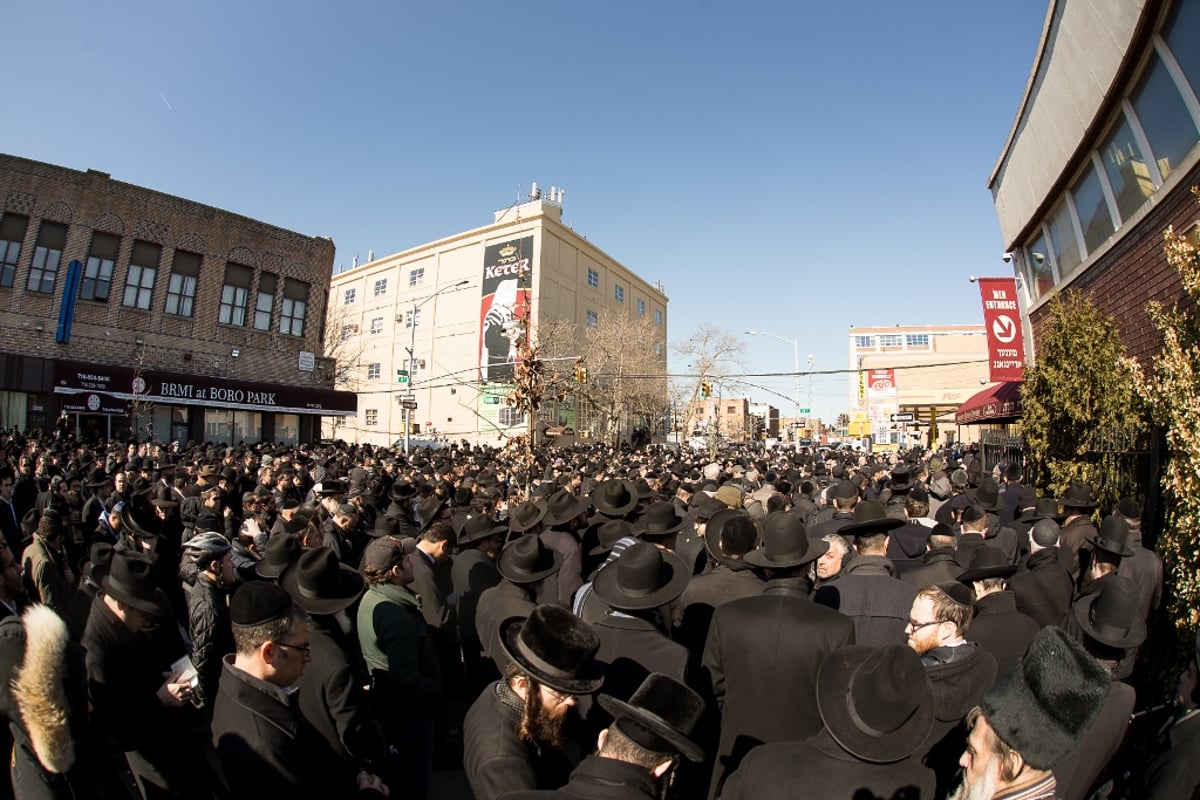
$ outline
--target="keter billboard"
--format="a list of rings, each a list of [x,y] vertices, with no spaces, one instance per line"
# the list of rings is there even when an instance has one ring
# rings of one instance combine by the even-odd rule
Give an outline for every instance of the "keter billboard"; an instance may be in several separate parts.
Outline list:
[[[513,382],[517,345],[524,333],[526,311],[531,301],[532,258],[534,238],[530,236],[487,246],[484,252],[480,316],[479,379],[486,384],[509,384]]]

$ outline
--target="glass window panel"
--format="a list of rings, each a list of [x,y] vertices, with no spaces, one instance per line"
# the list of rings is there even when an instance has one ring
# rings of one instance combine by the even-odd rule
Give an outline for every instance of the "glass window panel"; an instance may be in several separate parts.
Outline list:
[[[255,309],[254,325],[255,329],[265,331],[270,330],[273,310],[273,304],[277,281],[276,275],[269,273],[260,273]]]
[[[1059,275],[1065,277],[1071,275],[1081,262],[1081,253],[1072,222],[1069,206],[1064,202],[1053,216],[1049,222],[1050,237]]]
[[[27,290],[44,293],[52,293],[66,236],[66,226],[58,223],[44,222],[40,226],[27,285]]]
[[[1155,188],[1144,158],[1126,118],[1122,113],[1118,123],[1100,149],[1102,161],[1116,200],[1120,220],[1128,220],[1153,193]]]
[[[28,218],[22,215],[10,214],[4,214],[0,222],[0,286],[11,287],[14,282],[16,270],[28,224]]]
[[[1046,240],[1043,234],[1028,246],[1028,260],[1030,276],[1029,285],[1034,287],[1035,297],[1040,298],[1053,289],[1055,280],[1051,262],[1047,254]]]
[[[1101,186],[1100,179],[1093,166],[1089,166],[1083,175],[1072,190],[1072,195],[1079,217],[1084,236],[1085,249],[1089,254],[1095,251],[1114,231],[1112,220]],[[1038,251],[1046,254],[1044,242]]]
[[[1184,0],[1176,2],[1162,34],[1176,60],[1184,73],[1194,93],[1200,95],[1200,47],[1196,46],[1200,38],[1200,3]]]
[[[1195,145],[1198,139],[1197,129],[1172,78],[1159,57],[1154,55],[1150,67],[1130,99],[1144,131],[1162,176],[1164,180],[1187,155]]]

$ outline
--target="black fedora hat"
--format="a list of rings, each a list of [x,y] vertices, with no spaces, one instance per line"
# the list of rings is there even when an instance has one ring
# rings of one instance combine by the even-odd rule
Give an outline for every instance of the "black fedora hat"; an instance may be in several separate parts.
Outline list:
[[[998,483],[990,475],[981,477],[977,488],[969,489],[966,493],[973,503],[990,512],[997,512],[1003,509],[1003,501],[1000,495]]]
[[[658,501],[647,506],[637,523],[638,530],[647,536],[665,535],[679,531],[684,526],[685,518],[679,515],[672,501]]]
[[[523,533],[543,521],[546,513],[546,508],[543,504],[533,501],[525,501],[510,512],[508,526],[509,530],[516,533]]]
[[[738,509],[726,509],[713,516],[706,527],[704,538],[705,546],[710,556],[722,563],[727,563],[729,555],[743,556],[753,550],[757,543],[757,530],[752,519],[745,511]]]
[[[608,519],[595,527],[598,544],[589,551],[589,555],[598,556],[611,551],[617,542],[624,538],[636,538],[641,536],[641,531],[637,529],[629,522],[619,519]]]
[[[809,543],[805,526],[798,518],[781,511],[768,513],[763,522],[762,531],[762,546],[744,555],[745,562],[759,568],[776,569],[784,569],[797,567],[810,563],[828,551],[829,543],[821,540]]]
[[[691,739],[704,714],[705,708],[704,700],[692,689],[674,678],[653,672],[643,682],[627,702],[606,694],[599,694],[597,701],[603,709],[613,716],[616,727],[626,736],[643,748],[654,753],[678,753],[696,763],[704,760],[704,750]]]
[[[698,519],[708,520],[719,512],[729,508],[725,503],[702,491],[696,494],[695,499],[692,506]]]
[[[505,546],[497,559],[497,568],[501,575],[510,581],[519,584],[536,582],[557,572],[561,565],[562,555],[544,544],[538,536],[526,535],[518,538]]]
[[[365,586],[363,577],[356,571],[341,563],[330,547],[320,547],[303,553],[294,567],[285,571],[280,583],[292,598],[296,605],[309,614],[320,615],[331,615],[350,607],[363,592]]]
[[[1137,586],[1131,578],[1121,575],[1113,575],[1101,580],[1099,590],[1078,600],[1071,609],[1075,620],[1086,635],[1109,647],[1124,649],[1136,647],[1146,639],[1147,627],[1140,615]]]
[[[458,541],[459,545],[473,543],[494,536],[502,537],[508,533],[508,527],[483,514],[469,514],[465,519],[458,533]]]
[[[1128,522],[1122,517],[1118,515],[1110,515],[1103,519],[1098,531],[1094,534],[1085,533],[1085,539],[1096,548],[1123,557],[1131,557],[1135,554],[1128,544],[1129,530]]]
[[[1097,506],[1090,485],[1077,481],[1071,483],[1067,490],[1058,501],[1064,508],[1083,509],[1093,509]]]
[[[546,502],[546,511],[543,521],[548,526],[562,525],[586,513],[588,507],[587,503],[564,489],[559,489],[551,494]]]
[[[90,472],[88,477],[83,485],[88,488],[97,488],[112,483],[112,478],[101,468],[97,467]]]
[[[992,578],[1007,578],[1012,576],[1018,568],[1009,562],[1003,551],[997,547],[989,545],[982,545],[975,550],[967,570],[958,576],[957,581],[967,583]]]
[[[172,613],[170,604],[166,595],[157,585],[153,563],[147,558],[136,554],[124,552],[115,552],[107,573],[102,577],[101,586],[105,594],[133,608],[156,617],[166,617]]]
[[[373,527],[368,533],[371,538],[398,535],[399,531],[399,526],[397,518],[381,514],[376,517]]]
[[[172,489],[165,485],[159,484],[153,489],[150,503],[157,508],[170,509],[180,505]]]
[[[390,499],[397,501],[402,501],[413,497],[416,493],[416,489],[414,485],[405,479],[404,481],[396,481],[392,486],[389,493]]]
[[[163,521],[154,513],[153,506],[148,503],[144,504],[136,504],[132,502],[125,502],[117,514],[124,529],[137,538],[146,538],[158,536],[162,533]]]
[[[671,552],[661,550],[649,542],[639,542],[625,549],[614,562],[603,567],[595,577],[593,585],[596,595],[610,606],[619,610],[642,610],[660,607],[681,595],[690,580],[690,572],[683,560]]]
[[[1059,502],[1057,498],[1038,497],[1036,501],[1033,511],[1026,519],[1037,521],[1035,520],[1050,519],[1059,522],[1066,518],[1059,510]]]
[[[447,503],[447,498],[439,496],[435,494],[431,494],[418,505],[416,514],[419,525],[419,529],[423,531],[429,527],[437,518],[439,513]]]
[[[632,481],[615,479],[602,482],[597,485],[591,496],[591,501],[598,513],[611,517],[622,517],[638,507],[638,492],[636,484]]]
[[[270,579],[277,578],[299,559],[302,549],[299,541],[291,533],[281,532],[275,534],[270,537],[265,548],[263,558],[255,563],[255,572],[261,577]]]
[[[934,720],[932,688],[919,655],[906,645],[895,644],[880,648],[857,645],[842,648],[828,655],[821,663],[817,678],[817,698],[818,710],[828,732],[843,749],[864,761],[882,763],[898,761],[917,751],[932,728]]]
[[[553,605],[541,605],[534,608],[528,617],[511,617],[504,620],[499,627],[500,644],[506,656],[524,672],[539,682],[559,691],[574,694],[586,694],[596,691],[603,683],[603,670],[594,657],[600,646],[599,638],[591,626],[565,608]]]
[[[854,537],[888,532],[904,525],[906,521],[887,516],[883,503],[877,501],[862,501],[856,504],[853,513],[853,521],[839,529],[837,533],[845,538],[849,539]]]
[[[900,463],[891,471],[891,479],[888,484],[888,488],[897,493],[907,492],[912,489],[915,484],[915,477],[908,464]]]

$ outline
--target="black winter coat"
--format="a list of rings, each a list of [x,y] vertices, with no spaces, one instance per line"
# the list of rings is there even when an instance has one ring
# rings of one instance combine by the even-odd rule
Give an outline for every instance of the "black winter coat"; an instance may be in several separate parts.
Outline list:
[[[1082,800],[1090,796],[1089,791],[1120,746],[1130,725],[1130,718],[1136,699],[1134,689],[1125,683],[1114,681],[1098,716],[1084,734],[1071,754],[1054,766],[1053,770],[1057,784],[1057,797],[1061,800]]]
[[[904,631],[916,592],[914,587],[894,577],[893,565],[883,556],[861,556],[846,567],[838,581],[823,585],[813,595],[816,602],[839,611],[854,621],[856,643],[860,645],[879,646],[904,643],[907,638]]]
[[[184,584],[192,648],[191,658],[199,677],[196,695],[202,706],[210,708],[215,700],[222,669],[222,659],[235,651],[226,592],[207,576],[199,574],[192,585]]]
[[[786,594],[769,593],[726,603],[715,612],[702,661],[722,716],[719,747],[709,797],[716,797],[718,789],[750,747],[764,743],[803,740],[822,729],[816,694],[816,677],[821,662],[830,652],[855,643],[854,623],[850,618],[808,599]]]
[[[926,585],[957,580],[958,576],[965,570],[955,557],[955,552],[953,548],[940,548],[926,552],[922,565],[900,575],[901,580],[918,589]]]
[[[528,616],[536,606],[525,585],[514,584],[503,578],[498,585],[481,593],[476,616],[476,630],[479,640],[482,644],[484,656],[492,659],[498,669],[502,672],[506,664],[499,642],[499,628],[504,619],[513,616]]]
[[[471,707],[466,716],[464,727],[464,766],[475,800],[493,800],[510,791],[559,788],[567,782],[571,769],[567,757],[561,750],[534,745],[519,739],[515,729],[520,719],[522,703],[501,680],[489,685]]]
[[[995,658],[997,665],[997,676],[1004,676],[1010,667],[1021,659],[1035,634],[1042,628],[1032,617],[1017,611],[1016,596],[1010,591],[1002,591],[987,595],[976,601],[974,615],[966,633],[966,638],[978,644]]]
[[[657,783],[646,768],[618,760],[596,756],[587,756],[573,771],[567,784],[558,790],[508,792],[501,796],[501,800],[659,800]]]
[[[1074,591],[1073,582],[1069,573],[1063,568],[1058,547],[1050,547],[1031,554],[1021,569],[1008,580],[1008,589],[1015,594],[1017,610],[1033,618],[1040,626],[1052,625],[1061,626],[1071,603]]]

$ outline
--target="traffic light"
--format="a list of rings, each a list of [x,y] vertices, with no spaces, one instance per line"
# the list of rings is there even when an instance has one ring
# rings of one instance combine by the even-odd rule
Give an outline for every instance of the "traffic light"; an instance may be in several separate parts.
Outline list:
[[[574,379],[577,384],[587,384],[587,367],[579,365],[574,368]]]
[[[712,386],[711,382],[705,381],[701,383],[701,396],[706,399],[710,397],[712,392]]]

